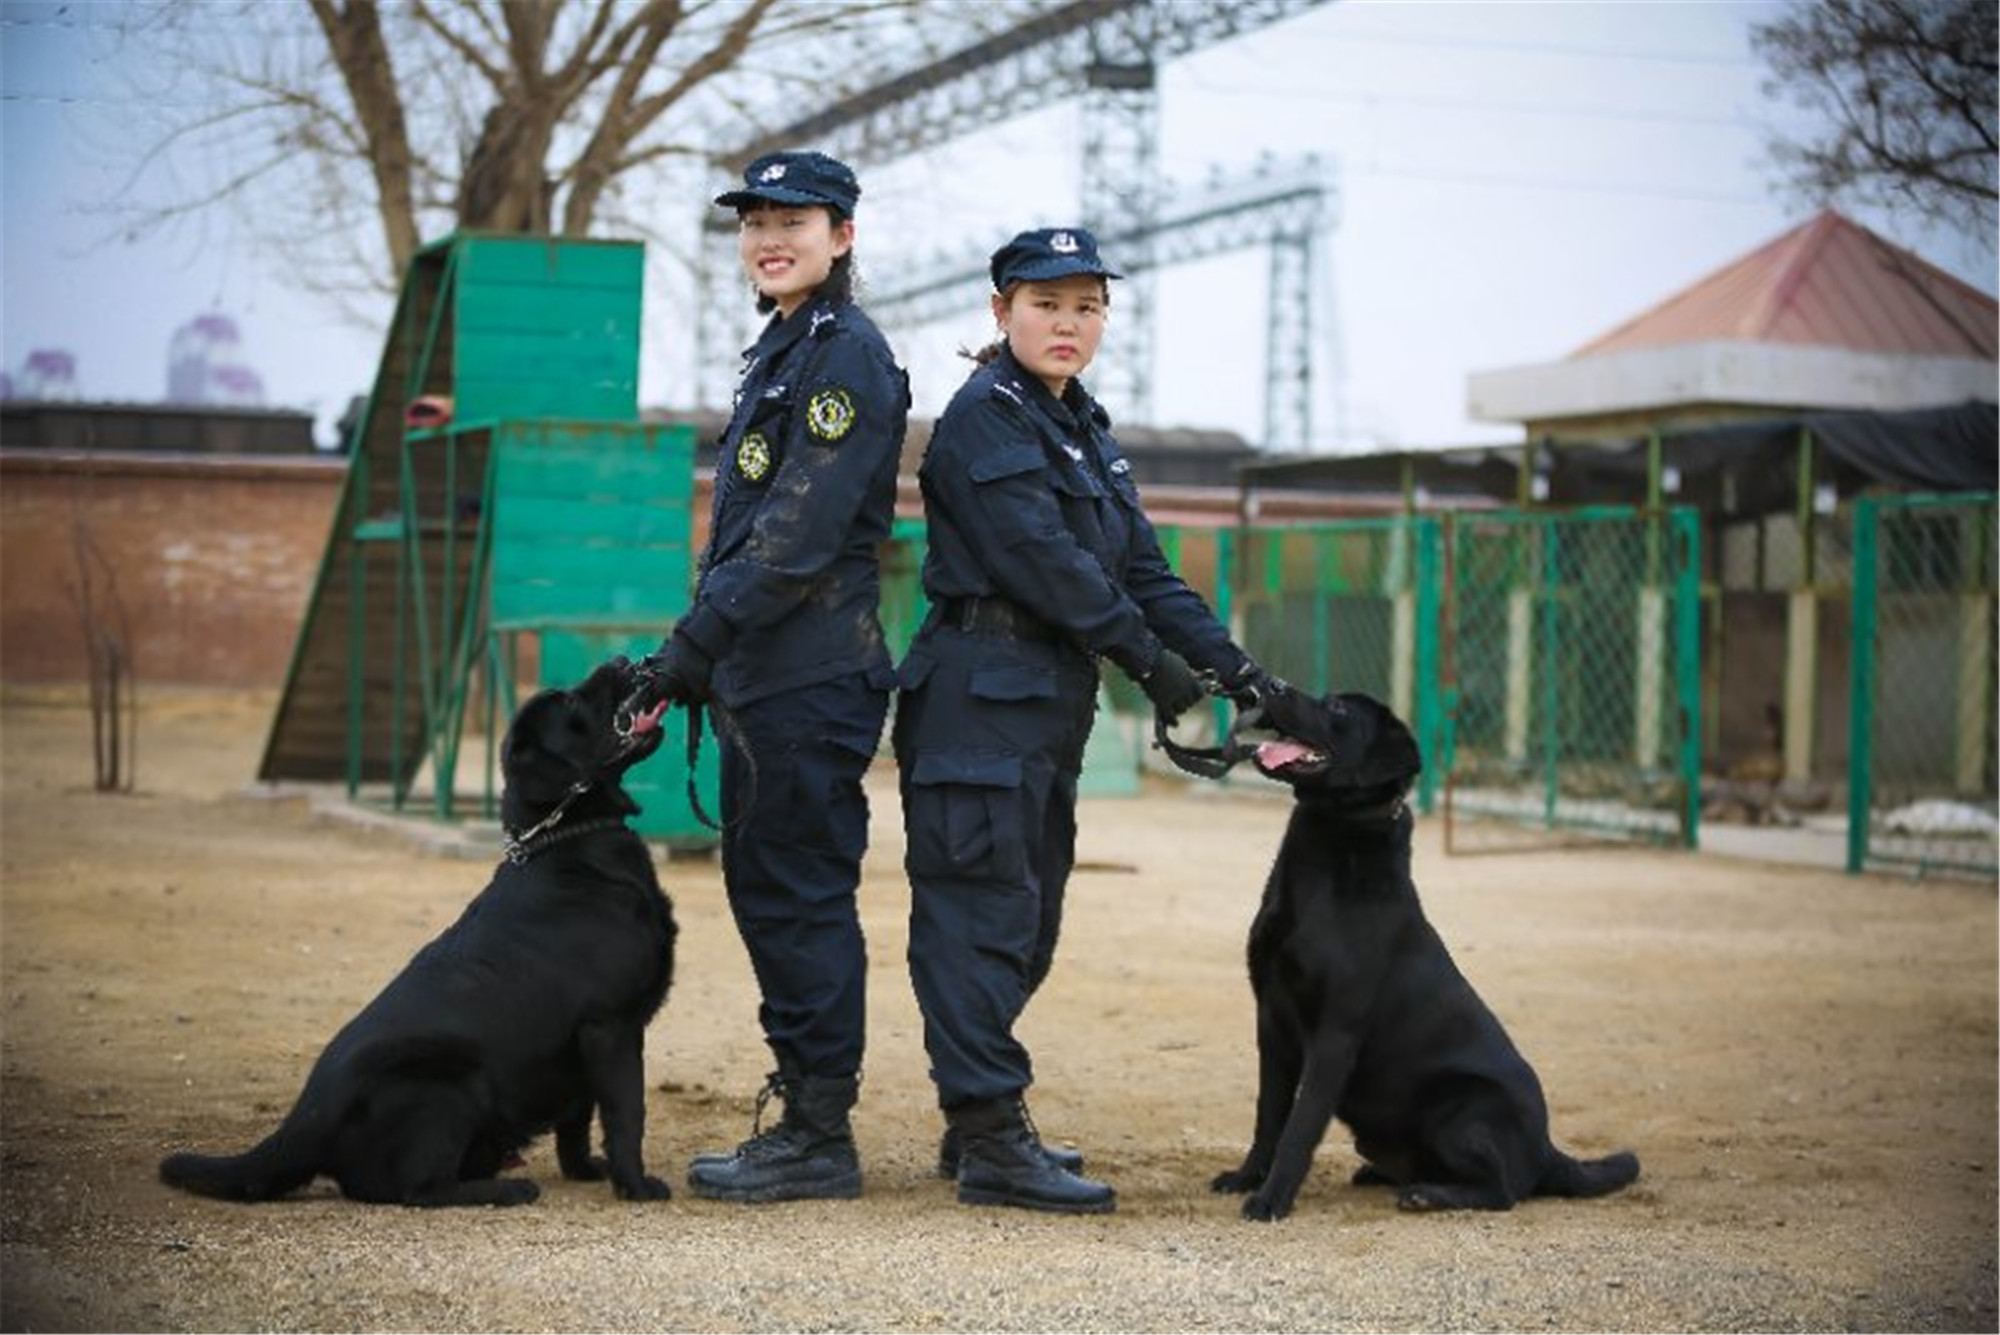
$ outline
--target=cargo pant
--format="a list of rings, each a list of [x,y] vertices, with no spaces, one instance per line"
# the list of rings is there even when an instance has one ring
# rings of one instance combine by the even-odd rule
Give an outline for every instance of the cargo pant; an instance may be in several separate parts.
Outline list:
[[[1096,705],[1098,679],[1096,661],[1071,647],[963,631],[932,618],[902,665],[895,734],[906,837],[905,863],[912,890],[908,961],[940,1104],[948,1111],[972,1101],[1019,1096],[1032,1082],[1032,1061],[1012,1029],[1052,964],[1061,925],[1064,895],[1074,861],[1077,784]]]

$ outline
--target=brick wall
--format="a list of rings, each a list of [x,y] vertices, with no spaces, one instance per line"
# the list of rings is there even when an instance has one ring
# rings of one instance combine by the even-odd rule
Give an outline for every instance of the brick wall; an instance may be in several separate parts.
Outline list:
[[[87,675],[78,599],[78,540],[88,539],[123,603],[134,670],[139,683],[277,688],[282,683],[322,556],[346,465],[339,459],[0,451],[0,680],[11,684],[80,683]],[[110,582],[101,572],[95,587],[106,590]]]

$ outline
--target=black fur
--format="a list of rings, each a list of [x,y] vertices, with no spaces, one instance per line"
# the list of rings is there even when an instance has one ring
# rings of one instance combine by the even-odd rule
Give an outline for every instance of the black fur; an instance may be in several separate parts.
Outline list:
[[[658,746],[657,728],[638,747],[621,752],[611,726],[614,709],[635,683],[619,659],[598,669],[579,688],[539,692],[516,715],[502,749],[504,819],[518,833],[549,815],[579,780],[599,777],[575,799],[524,863],[504,862],[456,923],[428,945],[325,1047],[288,1117],[262,1144],[231,1158],[175,1153],[159,1165],[162,1181],[198,1194],[245,1202],[280,1198],[324,1174],[353,1200],[423,1206],[526,1204],[540,1195],[534,1182],[497,1175],[535,1137],[553,1128],[561,1173],[570,1179],[609,1179],[621,1200],[664,1200],[669,1187],[642,1170],[644,1095],[642,1036],[670,987],[676,926],[643,841],[622,822],[639,809],[618,783],[623,770]],[[589,1152],[593,1112],[602,1118],[605,1159]]]
[[[1260,1074],[1254,1141],[1240,1166],[1213,1179],[1215,1191],[1246,1193],[1243,1217],[1270,1222],[1290,1213],[1321,1139],[1336,1116],[1350,1128],[1363,1160],[1355,1184],[1394,1186],[1403,1209],[1507,1209],[1530,1195],[1593,1196],[1617,1190],[1637,1178],[1639,1162],[1630,1152],[1579,1162],[1551,1144],[1545,1098],[1536,1074],[1458,968],[1422,910],[1410,872],[1411,818],[1402,800],[1422,764],[1414,739],[1395,714],[1368,696],[1348,694],[1317,701],[1298,695],[1268,707],[1266,722],[1317,753],[1263,748],[1258,767],[1295,788],[1295,807],[1250,933],[1248,959],[1256,999]]]

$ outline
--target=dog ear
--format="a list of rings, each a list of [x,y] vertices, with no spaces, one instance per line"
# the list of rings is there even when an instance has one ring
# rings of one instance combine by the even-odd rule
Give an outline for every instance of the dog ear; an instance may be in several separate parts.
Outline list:
[[[1336,765],[1351,775],[1349,782],[1358,787],[1371,787],[1412,780],[1422,771],[1422,754],[1410,729],[1387,705],[1364,693],[1344,693],[1336,697],[1354,722],[1343,729],[1346,752],[1336,745]]]

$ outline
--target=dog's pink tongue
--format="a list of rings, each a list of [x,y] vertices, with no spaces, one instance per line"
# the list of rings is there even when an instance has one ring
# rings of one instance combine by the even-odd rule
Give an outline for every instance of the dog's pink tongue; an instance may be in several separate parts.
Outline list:
[[[655,729],[668,706],[668,702],[664,699],[648,712],[634,717],[631,730],[633,735],[642,735]]]
[[[1260,744],[1257,751],[1258,764],[1267,769],[1278,769],[1302,759],[1313,753],[1311,747],[1289,739],[1278,739]]]

